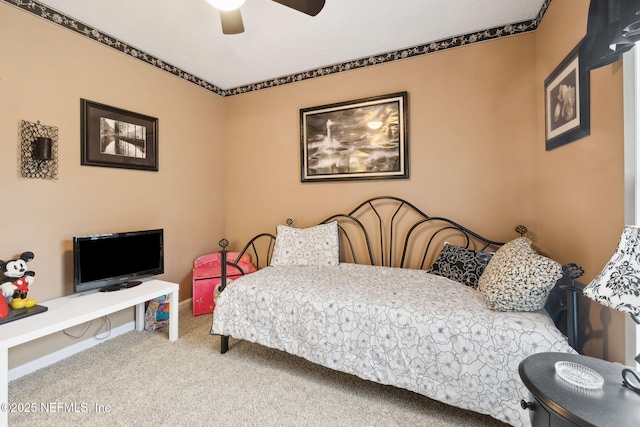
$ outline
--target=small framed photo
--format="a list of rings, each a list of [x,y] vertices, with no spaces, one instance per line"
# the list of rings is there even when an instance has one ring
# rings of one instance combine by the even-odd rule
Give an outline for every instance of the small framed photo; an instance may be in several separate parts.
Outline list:
[[[300,109],[301,133],[301,182],[349,180],[409,178],[407,123],[407,91],[391,94],[304,109]]]
[[[81,98],[81,165],[121,168],[158,171],[158,119],[153,117],[90,101]]]
[[[548,77],[544,82],[545,92],[545,119],[546,127],[545,134],[546,150],[548,151],[574,141],[590,134],[590,107],[589,84],[589,71],[580,65],[579,50],[580,42]]]

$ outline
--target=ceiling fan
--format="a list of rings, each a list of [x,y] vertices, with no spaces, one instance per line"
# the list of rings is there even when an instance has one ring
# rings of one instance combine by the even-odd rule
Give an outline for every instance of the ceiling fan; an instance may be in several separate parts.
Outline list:
[[[241,14],[240,9],[245,0],[206,0],[219,11],[221,20],[222,28],[224,34],[238,34],[244,32],[244,27]],[[323,8],[325,4],[325,0],[273,0],[275,2],[311,16],[316,16]]]

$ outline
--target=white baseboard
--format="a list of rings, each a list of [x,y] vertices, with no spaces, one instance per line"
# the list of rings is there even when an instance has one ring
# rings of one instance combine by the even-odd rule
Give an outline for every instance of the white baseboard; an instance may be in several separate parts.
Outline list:
[[[105,339],[97,339],[93,337],[67,347],[9,370],[8,373],[8,380],[11,381],[57,362],[82,351],[135,329],[135,322],[131,321],[111,330],[109,337]]]

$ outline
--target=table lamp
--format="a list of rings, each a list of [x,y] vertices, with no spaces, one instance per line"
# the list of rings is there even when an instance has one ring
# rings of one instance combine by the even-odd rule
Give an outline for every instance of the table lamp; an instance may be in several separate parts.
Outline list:
[[[603,305],[625,313],[629,313],[636,324],[640,324],[640,227],[626,226],[623,231],[617,248],[613,255],[602,271],[582,290],[585,296]],[[640,394],[640,374],[634,370],[625,367],[622,373],[624,385]],[[640,353],[635,358],[636,362],[640,364]]]

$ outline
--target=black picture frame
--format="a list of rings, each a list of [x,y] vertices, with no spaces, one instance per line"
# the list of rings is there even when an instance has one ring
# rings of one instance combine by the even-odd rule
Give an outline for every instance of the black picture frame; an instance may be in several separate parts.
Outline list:
[[[581,63],[579,55],[580,42],[544,81],[545,91],[545,147],[547,151],[554,149],[589,135],[590,131],[590,86],[589,72]]]
[[[344,181],[382,179],[409,179],[408,144],[408,92],[399,92],[390,94],[343,102],[301,109],[300,113],[301,135],[301,182]]]
[[[133,112],[92,101],[81,99],[81,165],[132,169],[154,171],[158,171],[158,119],[153,117]]]

